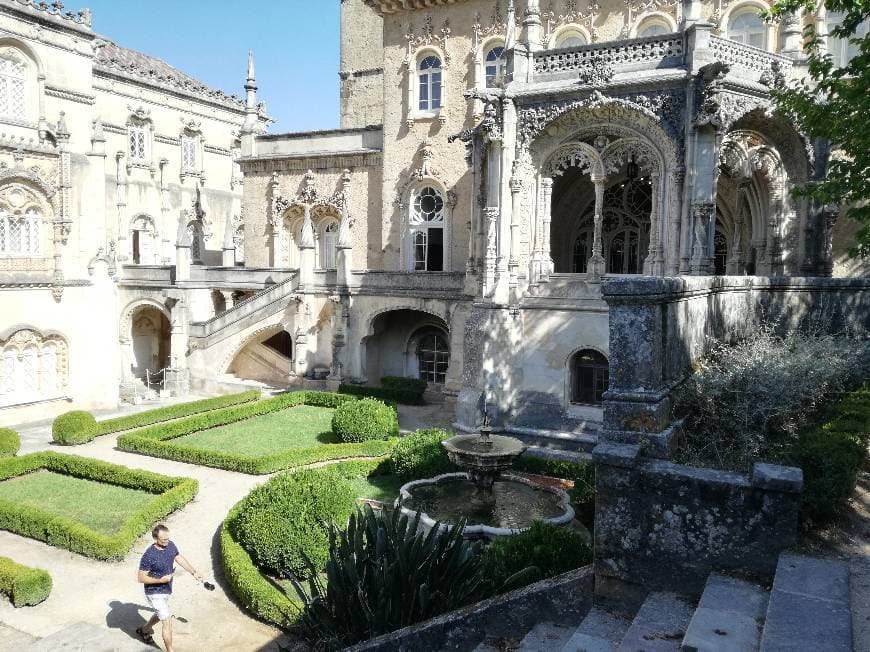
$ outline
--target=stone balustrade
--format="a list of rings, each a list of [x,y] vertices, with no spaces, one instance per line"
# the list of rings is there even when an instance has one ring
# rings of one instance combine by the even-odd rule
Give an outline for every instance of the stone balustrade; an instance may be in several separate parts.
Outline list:
[[[576,72],[604,65],[612,66],[617,72],[621,69],[630,70],[683,66],[686,47],[685,35],[680,33],[662,35],[599,43],[539,52],[534,55],[534,76],[551,76]]]
[[[426,292],[429,296],[438,295],[457,295],[463,292],[465,277],[464,272],[425,272],[371,271],[354,271],[351,276],[351,292],[355,294],[364,294],[369,292],[393,294],[412,294]]]
[[[779,64],[781,73],[787,78],[793,66],[792,59],[765,50],[724,38],[713,36],[709,36],[709,44],[715,58],[730,66],[732,74],[737,74],[744,78],[759,81],[762,76],[770,71],[775,62]]]

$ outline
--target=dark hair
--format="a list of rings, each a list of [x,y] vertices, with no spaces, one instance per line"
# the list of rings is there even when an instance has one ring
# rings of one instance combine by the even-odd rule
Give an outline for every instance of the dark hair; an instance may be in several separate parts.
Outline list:
[[[168,532],[169,530],[165,525],[161,523],[156,525],[152,530],[152,537],[156,540],[161,532]]]

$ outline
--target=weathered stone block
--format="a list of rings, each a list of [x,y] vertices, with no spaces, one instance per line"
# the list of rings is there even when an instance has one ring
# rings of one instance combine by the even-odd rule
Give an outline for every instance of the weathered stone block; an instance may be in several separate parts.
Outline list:
[[[755,463],[752,473],[752,483],[754,487],[774,491],[801,492],[803,488],[803,473],[801,469],[792,467],[761,463]]]

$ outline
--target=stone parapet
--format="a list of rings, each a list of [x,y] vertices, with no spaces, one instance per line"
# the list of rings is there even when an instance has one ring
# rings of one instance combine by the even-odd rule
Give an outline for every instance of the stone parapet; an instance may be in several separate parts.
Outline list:
[[[638,445],[602,443],[592,453],[596,471],[596,502],[594,540],[594,565],[596,577],[596,591],[607,597],[623,599],[627,595],[661,590],[700,594],[709,573],[715,571],[738,571],[765,581],[772,579],[780,553],[795,543],[803,480],[801,469],[758,463],[750,474],[692,467],[642,457]]]

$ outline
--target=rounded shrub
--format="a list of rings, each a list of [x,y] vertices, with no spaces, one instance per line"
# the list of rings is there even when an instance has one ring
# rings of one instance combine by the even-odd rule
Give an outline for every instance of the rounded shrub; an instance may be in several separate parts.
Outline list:
[[[322,469],[312,469],[277,476],[251,492],[241,505],[236,519],[234,536],[261,570],[279,577],[307,578],[309,574],[303,553],[318,569],[323,567],[329,555],[328,523],[334,521],[343,527],[354,507],[355,493],[349,483],[337,474],[326,472]]]
[[[374,399],[361,399],[356,401],[347,401],[338,406],[333,414],[332,425],[332,431],[345,443],[382,439],[398,435],[398,423],[396,411],[382,402]]]
[[[5,457],[12,457],[16,455],[20,448],[20,436],[16,431],[5,428],[0,428],[0,458]]]
[[[98,433],[98,425],[92,414],[85,411],[71,411],[60,415],[54,420],[52,430],[53,440],[57,443],[65,445],[73,445],[86,443],[92,440]]]
[[[395,444],[390,453],[390,463],[393,473],[397,475],[402,482],[406,482],[416,479],[427,478],[457,470],[455,466],[450,462],[446,451],[440,442],[451,437],[452,433],[442,429],[430,429],[420,430],[403,437]]]
[[[529,529],[516,535],[497,538],[486,550],[483,555],[483,573],[493,593],[501,591],[510,577],[535,566],[541,572],[536,576],[542,579],[558,575],[591,563],[592,555],[590,544],[576,531],[568,527],[562,527],[541,521],[536,521]],[[518,588],[512,585],[506,588]]]

